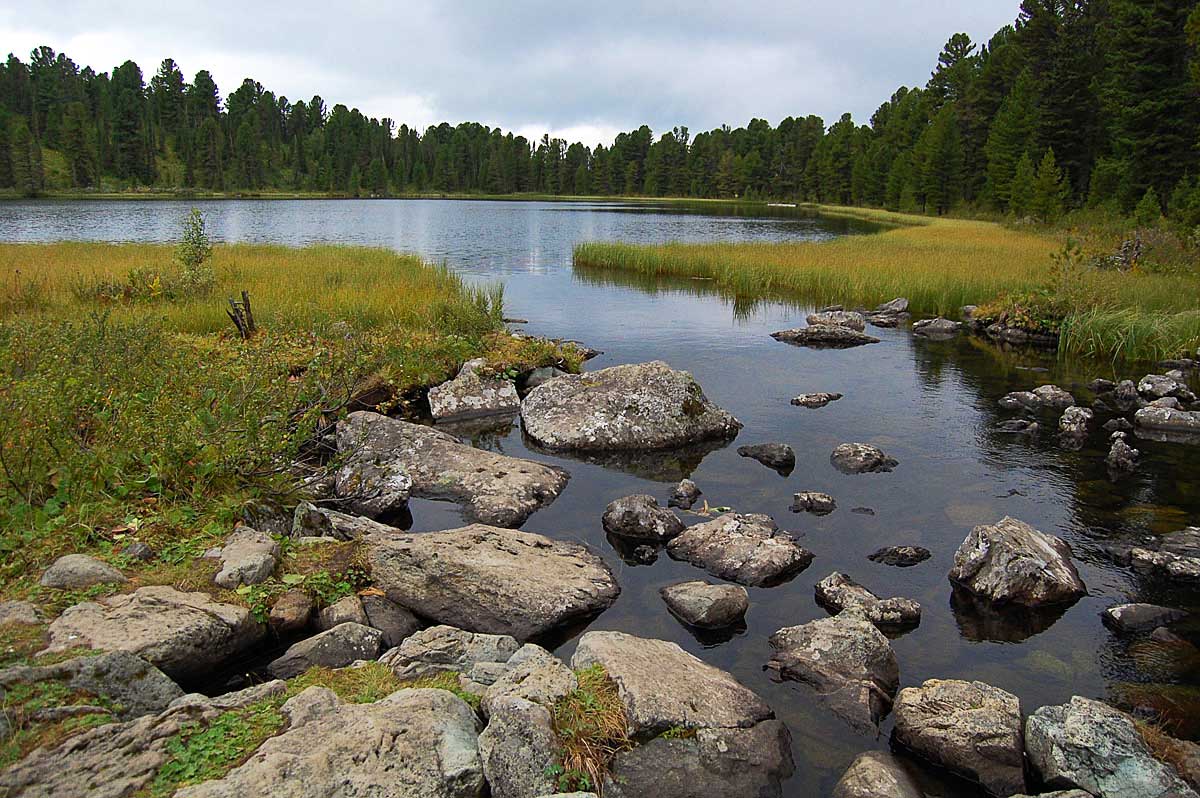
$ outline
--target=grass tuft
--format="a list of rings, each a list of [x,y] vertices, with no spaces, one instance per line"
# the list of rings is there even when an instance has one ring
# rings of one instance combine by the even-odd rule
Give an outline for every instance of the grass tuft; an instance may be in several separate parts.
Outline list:
[[[576,671],[578,688],[555,703],[552,714],[554,729],[563,747],[563,759],[560,772],[555,773],[560,791],[583,790],[599,791],[610,763],[617,753],[632,747],[625,710],[616,685],[599,664]]]

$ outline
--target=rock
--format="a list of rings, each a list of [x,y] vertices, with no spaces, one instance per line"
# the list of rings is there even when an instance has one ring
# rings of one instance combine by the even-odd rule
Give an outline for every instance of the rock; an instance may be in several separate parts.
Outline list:
[[[311,667],[343,668],[359,660],[375,660],[379,655],[382,635],[379,631],[358,623],[347,622],[290,646],[284,654],[270,663],[267,669],[276,678],[287,679],[300,675]]]
[[[782,475],[787,476],[794,469],[796,460],[794,450],[786,444],[774,443],[767,443],[747,446],[742,446],[737,449],[738,456],[755,459],[762,464],[777,471]]]
[[[533,702],[551,710],[557,701],[577,689],[578,683],[574,672],[564,663],[545,649],[534,644],[525,644],[508,658],[503,672],[483,693],[481,705],[485,715],[490,715],[495,702],[505,699],[515,698]]]
[[[1115,477],[1133,472],[1137,467],[1140,454],[1139,450],[1130,447],[1122,437],[1113,440],[1110,450],[1106,457],[1106,465],[1111,475]]]
[[[420,622],[410,611],[381,595],[363,594],[359,596],[366,619],[366,625],[379,630],[382,635],[381,642],[385,650],[398,646],[408,637],[420,628]]]
[[[899,683],[899,667],[894,653],[886,637],[870,622],[852,611],[832,617],[781,629],[770,637],[769,642],[774,652],[767,666],[774,679],[796,681],[809,686],[832,711],[855,727],[871,728],[889,712]]]
[[[792,512],[807,512],[817,515],[828,515],[836,509],[836,500],[828,494],[817,492],[794,493],[791,508]]]
[[[1134,425],[1125,418],[1118,417],[1109,420],[1103,425],[1103,429],[1108,432],[1121,431],[1130,431],[1134,429]]]
[[[290,589],[281,595],[272,606],[268,618],[270,627],[279,635],[289,635],[300,631],[307,627],[315,609],[313,598],[306,591],[299,589]]]
[[[834,401],[840,400],[844,396],[839,393],[806,393],[796,396],[791,400],[791,404],[795,406],[799,406],[811,409],[815,409],[823,407]]]
[[[908,312],[909,303],[907,298],[899,297],[877,306],[876,312],[881,313],[898,314]]]
[[[873,326],[881,328],[894,328],[898,327],[901,318],[901,314],[893,314],[873,312],[867,315],[867,322]]]
[[[46,622],[39,608],[31,602],[25,601],[1,601],[0,606],[0,627],[14,625],[39,625]]]
[[[934,338],[947,338],[957,335],[962,324],[939,317],[937,318],[920,320],[913,324],[912,332],[917,335]]]
[[[1127,412],[1143,407],[1144,401],[1140,396],[1135,383],[1129,380],[1123,380],[1118,382],[1112,392],[1111,399],[1118,411]]]
[[[1110,607],[1101,614],[1105,626],[1120,633],[1144,632],[1180,620],[1189,614],[1185,611],[1151,604],[1133,603]]]
[[[903,598],[881,599],[845,574],[836,572],[817,583],[815,589],[817,602],[834,615],[849,609],[877,626],[888,628],[914,626],[920,623],[921,607],[917,602]]]
[[[875,516],[876,512],[871,507],[859,506],[851,508],[850,513],[869,516]]]
[[[562,759],[561,744],[554,730],[550,712],[546,707],[520,698],[504,697],[492,703],[488,727],[478,736],[479,753],[491,798],[535,798],[549,794],[556,787],[556,780],[547,773]]]
[[[227,540],[219,555],[222,562],[222,568],[213,579],[216,584],[227,589],[234,589],[242,585],[254,585],[259,584],[269,578],[276,566],[280,555],[280,546],[271,536],[247,526],[239,526]]]
[[[834,788],[831,798],[923,798],[924,793],[914,778],[897,757],[883,751],[869,751],[857,756]]]
[[[782,532],[770,516],[755,514],[744,515],[729,513],[707,522],[690,527],[667,544],[668,553],[673,559],[684,560],[703,568],[716,577],[752,586],[766,586],[778,583],[806,568],[812,561],[813,555],[801,546],[787,532]]]
[[[918,546],[894,546],[879,549],[867,557],[871,561],[887,565],[899,567],[910,567],[925,561],[931,557],[931,552],[926,548]]]
[[[848,348],[881,342],[879,339],[848,327],[837,325],[813,325],[808,327],[778,331],[770,335],[777,340],[799,346],[818,348]]]
[[[195,678],[207,674],[216,666],[260,640],[266,631],[247,608],[217,602],[205,593],[185,593],[166,586],[147,586],[133,592],[81,603],[68,608],[49,627],[49,645],[42,654],[56,653],[80,647],[106,651],[127,651],[137,654],[174,679]]]
[[[1160,407],[1149,406],[1136,411],[1134,421],[1138,427],[1153,430],[1190,434],[1200,434],[1200,411],[1186,411]]]
[[[122,555],[131,559],[146,562],[153,560],[156,555],[149,545],[141,541],[132,541],[122,548],[121,553]]]
[[[1110,392],[1115,389],[1117,384],[1111,380],[1098,378],[1091,381],[1087,386],[1089,390],[1096,394],[1102,394]]]
[[[294,538],[311,537],[328,537],[343,538],[336,531],[329,511],[324,511],[309,502],[300,502],[294,510],[290,536]]]
[[[338,491],[340,496],[355,495],[360,486],[377,484],[374,476],[379,470],[406,475],[412,486],[406,493],[416,498],[450,501],[460,504],[469,518],[498,526],[519,526],[535,511],[553,502],[566,485],[570,475],[562,469],[466,446],[441,431],[371,413],[355,412],[338,424],[338,450],[349,453],[347,464],[339,472]],[[358,511],[365,515],[377,515],[385,511],[381,503],[371,500]],[[402,503],[388,501],[388,508],[397,509]]]
[[[668,507],[678,507],[684,510],[689,510],[703,493],[691,479],[682,479],[673,490],[668,502]]]
[[[343,703],[331,690],[313,686],[286,702],[281,711],[290,721],[285,732],[264,742],[246,762],[219,779],[184,788],[176,794],[177,798],[238,798],[256,795],[285,795],[291,798],[327,798],[331,796],[397,796],[401,798],[480,798],[486,791],[473,710],[459,698],[442,689],[404,689],[372,704]]]
[[[120,571],[104,562],[83,554],[70,554],[58,558],[43,574],[39,582],[40,586],[59,589],[80,589],[106,583],[122,583],[128,581]]]
[[[861,332],[866,328],[865,319],[862,314],[855,312],[849,312],[839,309],[807,315],[806,321],[808,325],[827,325],[844,327]]]
[[[728,673],[705,663],[671,642],[637,637],[620,632],[592,631],[581,636],[571,662],[571,667],[579,670],[599,663],[616,685],[626,712],[629,734],[633,737],[653,736],[671,729],[730,729],[747,728],[774,716],[765,702]]]
[[[1174,581],[1193,582],[1200,580],[1200,527],[1190,527],[1161,535],[1154,544],[1150,544],[1146,547],[1133,547],[1129,553],[1129,562],[1138,573],[1147,576],[1163,577]]]
[[[345,541],[356,540],[374,532],[389,533],[395,531],[394,527],[374,521],[368,518],[349,514],[326,508],[312,507],[313,513],[324,519],[324,523],[310,520],[307,525],[294,530],[293,537],[298,543],[337,540]],[[317,532],[317,535],[299,534],[304,532]]]
[[[1178,397],[1185,396],[1190,393],[1185,384],[1169,376],[1150,374],[1142,378],[1137,385],[1137,390],[1139,394],[1149,400],[1155,400],[1167,397]]]
[[[444,672],[455,672],[468,675],[500,671],[519,648],[517,641],[510,636],[472,633],[442,624],[416,632],[404,640],[399,646],[388,651],[380,658],[380,662],[388,666],[400,680],[406,681]]]
[[[1073,396],[1068,392],[1054,385],[1044,385],[1032,390],[1039,400],[1042,407],[1061,409],[1065,409],[1076,404]]]
[[[353,623],[365,626],[370,625],[362,602],[358,595],[351,594],[320,610],[317,616],[316,628],[321,631],[327,631],[345,623]]]
[[[1094,418],[1094,414],[1092,410],[1076,406],[1067,407],[1059,421],[1059,432],[1065,436],[1082,437],[1087,435]]]
[[[749,598],[745,587],[730,585],[715,585],[700,581],[689,581],[661,588],[660,593],[672,614],[685,623],[695,627],[711,629],[724,628],[743,620],[749,606]]]
[[[742,425],[737,419],[709,401],[698,384],[688,372],[674,370],[660,360],[648,363],[617,366],[585,374],[560,377],[531,392],[522,403],[521,413],[526,435],[536,443],[549,449],[595,451],[668,449],[712,439],[727,439],[735,436]]]
[[[1029,717],[1025,728],[1026,747],[1033,770],[1052,788],[1078,788],[1100,798],[1195,798],[1196,793],[1183,782],[1170,766],[1157,760],[1152,754],[1129,716],[1103,703],[1074,695],[1067,704],[1041,707]]]
[[[1148,406],[1152,407],[1165,408],[1175,410],[1180,410],[1184,409],[1179,399],[1172,397],[1164,397],[1150,402]]]
[[[481,373],[486,366],[486,360],[481,358],[466,361],[455,378],[430,389],[428,396],[431,414],[435,421],[459,420],[499,414],[514,414],[518,412],[520,403],[515,384],[510,380],[501,377],[487,376]]]
[[[899,462],[874,446],[861,443],[845,443],[837,446],[833,451],[830,459],[835,468],[844,473],[851,474],[890,472]]]
[[[1014,326],[1008,326],[998,322],[986,326],[985,331],[989,337],[1009,344],[1020,346],[1026,345],[1049,348],[1057,348],[1059,336],[1055,333],[1046,333]]]
[[[1029,391],[1018,391],[1016,392],[1010,392],[1000,399],[998,403],[1002,408],[1010,410],[1036,410],[1042,407],[1041,399],[1035,394]]]
[[[518,383],[518,393],[522,398],[536,388],[558,377],[566,376],[570,373],[552,366],[550,367],[541,367],[533,369],[522,377]]]
[[[994,605],[1013,604],[1030,607],[1072,602],[1087,592],[1071,559],[1071,550],[1068,544],[1055,536],[1043,533],[1016,519],[1006,517],[996,524],[976,526],[957,550],[950,579],[976,596]]]
[[[781,783],[792,775],[794,767],[791,754],[791,738],[786,726],[778,720],[765,720],[748,729],[702,728],[697,730],[694,737],[670,739],[660,737],[617,754],[612,761],[603,788],[604,798],[646,798],[661,796],[673,798],[730,798],[735,797],[778,798],[782,792]]]
[[[602,525],[607,533],[626,539],[662,543],[684,532],[684,524],[668,509],[660,507],[654,497],[647,495],[636,495],[615,500],[607,506],[602,518]]]
[[[1016,696],[982,682],[931,679],[918,688],[906,688],[898,694],[894,707],[895,723],[894,740],[929,761],[979,784],[991,795],[1001,798],[1025,791],[1023,732],[1020,702]]]
[[[366,538],[367,556],[375,583],[395,602],[428,619],[470,631],[510,635],[522,641],[541,635],[569,623],[591,617],[612,605],[621,590],[602,559],[580,544],[549,539],[540,535],[478,524],[448,531],[385,536],[376,534]]]
[[[164,711],[170,703],[184,694],[182,689],[160,670],[137,655],[126,651],[115,651],[93,656],[85,656],[46,666],[17,666],[0,670],[0,688],[6,691],[19,684],[25,684],[58,682],[73,691],[79,691],[107,700],[106,706],[112,707],[114,713],[121,721]]]
[[[999,432],[1026,435],[1036,435],[1040,430],[1039,424],[1035,421],[1024,419],[1009,419],[997,423],[993,428]]]

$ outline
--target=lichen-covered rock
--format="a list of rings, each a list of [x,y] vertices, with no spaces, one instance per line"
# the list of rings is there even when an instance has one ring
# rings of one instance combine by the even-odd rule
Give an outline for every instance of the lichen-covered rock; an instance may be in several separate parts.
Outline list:
[[[390,668],[402,682],[444,672],[454,672],[464,674],[473,681],[480,681],[474,676],[486,673],[503,672],[506,664],[521,646],[512,636],[474,633],[444,625],[439,625],[413,633],[398,646],[386,652],[379,661]]]
[[[1136,411],[1134,418],[1135,423],[1139,428],[1192,435],[1200,435],[1200,411],[1185,411],[1162,407],[1149,406]]]
[[[364,540],[374,582],[391,600],[430,620],[470,631],[509,635],[524,641],[574,621],[591,617],[612,605],[620,591],[611,571],[601,558],[580,544],[552,539],[536,534],[478,524],[453,530],[416,534],[371,535]]]
[[[866,325],[864,316],[858,312],[839,310],[832,310],[807,315],[806,322],[810,325],[830,325],[846,327],[860,332],[864,330]]]
[[[816,324],[807,327],[777,331],[770,335],[777,340],[794,345],[818,348],[849,348],[868,344],[879,343],[879,339],[860,331],[840,325]]]
[[[810,409],[818,409],[842,398],[844,394],[832,392],[819,392],[817,393],[809,393],[799,394],[791,400],[791,405],[803,407]]]
[[[1164,375],[1150,374],[1143,377],[1137,384],[1137,389],[1139,394],[1149,400],[1155,400],[1167,397],[1182,398],[1190,396],[1191,392],[1185,383],[1170,376]]]
[[[715,585],[700,581],[689,581],[661,588],[660,593],[672,614],[687,624],[701,628],[714,629],[728,627],[742,620],[749,607],[749,598],[745,587],[733,585]]]
[[[836,500],[828,494],[819,492],[803,492],[794,494],[791,508],[792,512],[807,512],[817,515],[828,515],[836,509]]]
[[[266,580],[275,569],[280,553],[279,544],[269,535],[247,526],[239,526],[227,540],[219,555],[222,562],[222,568],[213,579],[216,584],[227,589],[234,589],[242,585],[256,585]]]
[[[707,522],[689,527],[667,544],[667,551],[673,559],[684,560],[703,568],[715,576],[745,585],[758,586],[776,584],[806,568],[812,561],[813,555],[785,532],[780,531],[773,519],[766,515],[754,514],[744,515],[729,513]]]
[[[2,601],[0,605],[0,626],[17,625],[39,625],[46,622],[39,608],[31,602],[25,601]]]
[[[635,495],[618,499],[608,504],[602,518],[602,525],[606,532],[625,539],[661,543],[671,539],[684,531],[684,524],[668,509],[660,507],[654,497],[647,495]]]
[[[504,664],[503,672],[487,687],[482,696],[481,707],[486,715],[490,715],[492,705],[500,699],[517,698],[536,703],[551,709],[558,700],[573,692],[579,686],[574,672],[563,662],[545,649],[535,644],[527,643],[510,656]]]
[[[1060,433],[1067,436],[1080,437],[1086,436],[1094,419],[1094,414],[1092,410],[1076,406],[1066,408],[1059,422],[1059,429]]]
[[[1140,456],[1140,451],[1128,445],[1122,432],[1113,433],[1114,435],[1110,449],[1105,459],[1106,465],[1111,477],[1115,479],[1131,473],[1136,470]]]
[[[268,666],[268,671],[276,678],[287,679],[300,675],[311,667],[343,668],[359,660],[375,660],[379,655],[382,635],[379,631],[357,623],[346,622],[290,646],[282,656],[272,661]]]
[[[1025,791],[1022,718],[1020,703],[1016,696],[982,682],[931,679],[920,686],[899,691],[894,708],[896,741],[920,756],[981,785],[991,795],[1000,798]]]
[[[1042,407],[1041,399],[1037,395],[1030,391],[1015,391],[1007,394],[1001,398],[998,402],[1001,407],[1010,410],[1036,410]]]
[[[366,484],[374,479],[371,475],[380,469],[403,474],[411,481],[405,496],[459,503],[469,518],[482,522],[507,527],[517,527],[538,509],[551,503],[565,487],[570,476],[563,469],[497,454],[461,444],[457,439],[441,431],[372,413],[355,412],[338,424],[337,438],[339,451],[347,454],[347,462],[339,472],[338,493],[342,496],[357,495],[354,479],[341,480],[341,474],[361,473]],[[384,508],[359,506],[358,512],[365,515],[380,515]],[[403,503],[388,502],[388,509],[398,509]]]
[[[703,494],[694,481],[685,478],[679,482],[673,490],[668,502],[668,507],[677,507],[684,510],[689,510],[699,498]]]
[[[1076,404],[1073,395],[1061,388],[1055,385],[1050,384],[1040,386],[1034,389],[1033,394],[1038,397],[1041,406],[1049,408],[1061,409],[1065,409]]]
[[[117,569],[95,558],[81,554],[69,554],[58,558],[43,574],[38,583],[44,587],[63,589],[81,589],[104,583],[122,583],[127,581],[125,576]]]
[[[914,778],[897,757],[889,753],[880,751],[869,751],[857,756],[834,788],[831,798],[924,798],[924,793]]]
[[[951,338],[960,331],[961,323],[939,317],[930,319],[925,319],[915,322],[912,327],[912,332],[916,335],[932,338]]]
[[[17,666],[0,670],[0,691],[6,692],[15,685],[58,682],[75,691],[80,691],[106,700],[104,706],[110,707],[119,718],[126,720],[165,710],[171,702],[183,695],[183,690],[160,670],[135,654],[125,651],[115,651],[93,656],[80,657],[45,666]]]
[[[844,573],[834,572],[816,584],[815,590],[817,602],[833,614],[848,610],[856,612],[879,627],[890,628],[914,626],[920,623],[921,608],[919,603],[905,598],[893,598],[881,599]]]
[[[838,445],[832,452],[830,459],[835,468],[844,473],[851,474],[889,472],[899,464],[897,460],[887,455],[877,447],[862,443],[846,443]]]
[[[1033,607],[1075,601],[1087,591],[1071,559],[1071,549],[1064,540],[1037,530],[1025,523],[1006,516],[996,524],[975,526],[956,552],[950,579],[979,598],[998,605],[1011,604]]]
[[[689,373],[672,369],[665,362],[655,362],[617,366],[588,373],[557,378],[532,391],[521,404],[521,414],[525,432],[534,442],[549,449],[596,451],[669,449],[707,440],[732,438],[742,426],[737,419],[708,400],[700,386]]]
[[[455,378],[430,389],[428,396],[431,414],[436,421],[461,420],[499,414],[515,414],[519,409],[520,401],[515,385],[511,380],[482,374],[487,362],[483,358],[466,361]]]
[[[796,463],[795,451],[789,445],[778,443],[766,443],[739,447],[737,451],[739,456],[753,459],[785,476],[791,473]]]
[[[547,773],[562,759],[562,746],[554,730],[550,712],[545,706],[517,697],[501,697],[491,703],[488,727],[479,735],[479,749],[483,770],[492,798],[535,798],[549,794],[555,787],[555,780]]]

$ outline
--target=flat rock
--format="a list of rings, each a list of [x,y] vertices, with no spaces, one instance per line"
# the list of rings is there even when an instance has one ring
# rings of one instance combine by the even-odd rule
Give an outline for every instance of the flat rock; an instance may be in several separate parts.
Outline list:
[[[875,311],[879,313],[885,313],[898,314],[907,312],[909,307],[909,301],[903,297],[898,297],[876,307]]]
[[[811,688],[819,699],[836,714],[855,727],[865,729],[873,727],[889,712],[899,684],[899,667],[894,653],[886,637],[869,621],[853,612],[846,612],[833,617],[781,629],[770,637],[769,642],[774,652],[766,667],[775,679],[799,682]]]
[[[466,361],[455,378],[430,389],[428,396],[431,414],[435,421],[461,420],[499,414],[514,414],[519,410],[520,400],[514,383],[507,379],[483,374],[487,361],[480,358]]]
[[[795,466],[796,460],[794,450],[789,445],[778,443],[765,443],[738,447],[737,452],[739,456],[753,459],[785,476],[791,473]]]
[[[140,656],[174,679],[183,679],[201,676],[260,640],[266,631],[247,608],[218,602],[205,593],[185,593],[166,586],[147,586],[130,593],[77,604],[68,608],[49,626],[49,644],[43,653],[50,654],[81,647],[107,651],[129,651]]]
[[[862,443],[846,443],[838,445],[832,452],[830,459],[835,468],[844,473],[852,474],[890,472],[899,464],[897,460],[887,455],[877,447]]]
[[[1200,434],[1200,411],[1191,411],[1177,410],[1169,408],[1149,406],[1138,410],[1134,416],[1135,425],[1140,428],[1193,435]]]
[[[264,742],[249,759],[222,778],[179,790],[176,798],[237,798],[260,795],[284,795],[294,798],[327,798],[331,796],[396,796],[400,798],[481,798],[486,788],[478,747],[475,714],[466,703],[445,689],[403,689],[377,702],[364,704],[343,703],[330,689],[312,686],[283,705],[282,712],[289,721],[287,731]]]
[[[689,479],[682,479],[672,491],[671,495],[668,502],[668,507],[677,507],[684,510],[688,510],[692,507],[702,494],[696,483]]]
[[[891,628],[914,626],[920,623],[921,608],[919,603],[905,598],[893,598],[881,599],[844,573],[835,572],[817,583],[815,590],[817,602],[834,615],[847,610],[853,611],[880,627]]]
[[[620,591],[611,571],[601,558],[580,544],[552,539],[536,534],[478,524],[448,531],[398,535],[373,535],[366,538],[367,556],[375,583],[391,600],[428,619],[469,631],[511,635],[522,642],[572,622],[592,617],[612,605]]]
[[[710,521],[689,527],[666,545],[672,559],[684,560],[703,568],[716,577],[746,585],[757,586],[776,584],[806,568],[812,561],[813,554],[799,545],[791,535],[780,530],[772,518],[766,515],[729,513]]]
[[[222,568],[213,579],[216,584],[227,589],[234,589],[242,585],[254,585],[259,584],[269,578],[276,566],[280,553],[279,544],[269,535],[247,526],[239,526],[228,539],[219,556],[222,562]]]
[[[1149,374],[1143,377],[1137,384],[1137,390],[1140,395],[1149,400],[1155,400],[1168,397],[1177,398],[1186,398],[1190,401],[1191,392],[1185,382],[1168,375]]]
[[[867,751],[855,758],[834,789],[831,798],[924,798],[924,793],[910,772],[898,758],[889,753],[881,751]]]
[[[1050,408],[1065,409],[1076,404],[1073,395],[1056,385],[1049,384],[1040,386],[1034,389],[1033,394],[1038,397],[1041,406]]]
[[[993,428],[1000,432],[1012,434],[1027,435],[1035,435],[1040,431],[1040,426],[1038,422],[1028,419],[1008,419],[997,423]]]
[[[920,687],[906,688],[898,694],[894,708],[896,741],[923,758],[979,784],[991,795],[1001,798],[1025,791],[1023,731],[1020,703],[1016,696],[982,682],[931,679]]]
[[[1015,391],[1007,394],[1000,399],[998,403],[1002,408],[1010,410],[1038,410],[1043,406],[1040,398],[1031,391]]]
[[[819,492],[802,492],[794,494],[791,508],[792,512],[806,512],[821,516],[830,514],[837,508],[836,500],[828,494]]]
[[[819,324],[801,328],[783,330],[772,333],[771,337],[783,342],[799,346],[818,348],[850,348],[867,344],[880,343],[879,339],[860,331],[838,325],[823,325]]]
[[[566,485],[570,475],[562,469],[466,446],[450,435],[435,429],[371,413],[355,412],[337,425],[338,450],[347,453],[347,461],[340,471],[337,490],[340,496],[358,496],[364,485],[369,500],[377,471],[403,474],[412,482],[407,495],[417,498],[448,501],[460,504],[470,519],[505,527],[519,526],[536,510],[553,502]],[[371,499],[365,508],[356,497],[351,503],[363,515],[377,515],[384,510]],[[403,504],[388,502],[388,510],[396,509]]]
[[[939,318],[925,319],[915,322],[912,327],[913,334],[931,338],[948,338],[958,334],[961,324],[957,322],[938,317]]]
[[[995,605],[1013,604],[1030,607],[1072,602],[1086,593],[1086,589],[1071,559],[1071,550],[1068,544],[1059,538],[1039,531],[1019,520],[1007,516],[994,525],[979,525],[974,528],[957,550],[949,579],[979,598]]]
[[[1149,631],[1182,619],[1188,615],[1186,611],[1157,605],[1141,603],[1129,603],[1108,608],[1101,614],[1103,623],[1115,632],[1126,633]]]
[[[744,619],[745,614],[749,608],[749,598],[745,587],[733,585],[715,585],[700,581],[689,581],[661,588],[660,593],[672,614],[685,623],[695,627],[712,629],[728,627]]]
[[[521,413],[525,434],[539,445],[554,450],[611,451],[669,449],[708,440],[733,438],[743,426],[737,419],[708,400],[700,386],[688,372],[674,370],[661,360],[647,363],[617,366],[588,373],[557,378],[534,390],[522,402]]]
[[[463,673],[469,678],[487,673],[503,672],[507,663],[521,646],[512,636],[474,633],[443,625],[439,625],[416,632],[405,639],[399,646],[388,651],[380,658],[380,662],[390,668],[401,681],[410,681],[426,676],[446,672]]]
[[[551,768],[562,760],[562,746],[554,730],[550,711],[542,705],[516,697],[503,697],[494,701],[491,706],[488,726],[479,736],[479,753],[491,798],[535,798],[549,794],[556,788],[556,780],[548,774]]]
[[[104,583],[122,583],[127,581],[125,576],[114,567],[92,557],[81,554],[70,554],[58,558],[43,574],[39,582],[40,586],[59,589],[81,589]]]
[[[827,325],[840,326],[861,332],[865,329],[866,321],[863,315],[857,312],[840,310],[830,310],[807,315],[806,319],[807,325]]]
[[[357,660],[375,660],[380,652],[382,634],[378,630],[356,623],[342,623],[337,626],[294,644],[280,657],[269,663],[268,670],[275,678],[288,679],[300,675],[312,667],[340,668],[348,666]]]
[[[911,567],[923,562],[931,557],[931,553],[928,549],[918,546],[893,546],[878,549],[868,556],[869,560],[882,564],[899,567]]]
[[[1154,757],[1129,716],[1101,702],[1074,695],[1067,704],[1041,707],[1028,718],[1025,730],[1025,744],[1033,770],[1052,788],[1078,788],[1100,798],[1193,798],[1197,795],[1171,768]]]
[[[673,728],[692,729],[727,729],[748,728],[774,715],[765,702],[728,673],[705,663],[671,642],[642,638],[618,632],[592,631],[582,635],[570,665],[579,670],[599,663],[616,684],[626,712],[630,735],[636,737],[653,736]]]
[[[183,695],[183,690],[160,670],[137,655],[126,651],[115,651],[92,656],[80,657],[45,666],[17,666],[0,670],[0,687],[5,691],[18,684],[49,683],[58,682],[75,691],[81,691],[107,700],[122,721],[163,711],[176,699]]]
[[[791,405],[803,407],[810,409],[818,409],[844,397],[842,393],[822,392],[810,393],[799,394],[791,400]]]
[[[684,523],[668,509],[659,506],[656,499],[649,495],[635,495],[615,500],[606,506],[602,519],[602,526],[607,533],[629,540],[648,541],[659,543],[665,542],[684,532]]]

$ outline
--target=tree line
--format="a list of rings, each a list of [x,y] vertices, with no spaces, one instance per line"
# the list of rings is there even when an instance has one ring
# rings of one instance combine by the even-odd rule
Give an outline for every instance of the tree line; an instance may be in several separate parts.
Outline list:
[[[1191,0],[1021,0],[1018,18],[981,45],[959,32],[947,41],[925,87],[901,87],[862,125],[846,114],[829,126],[818,116],[788,117],[775,126],[762,119],[691,135],[683,126],[656,136],[646,125],[593,148],[547,136],[536,142],[477,123],[433,125],[423,132],[315,97],[293,102],[248,78],[223,100],[209,71],[201,70],[189,82],[173,59],[165,59],[148,81],[132,60],[101,74],[43,46],[33,51],[27,64],[11,54],[0,68],[0,186],[31,195],[46,189],[121,189],[138,186],[221,191],[287,190],[382,196],[421,192],[790,199],[940,214],[962,207],[1053,219],[1072,207],[1107,205],[1124,212],[1168,212],[1194,226],[1200,222],[1200,2]]]

